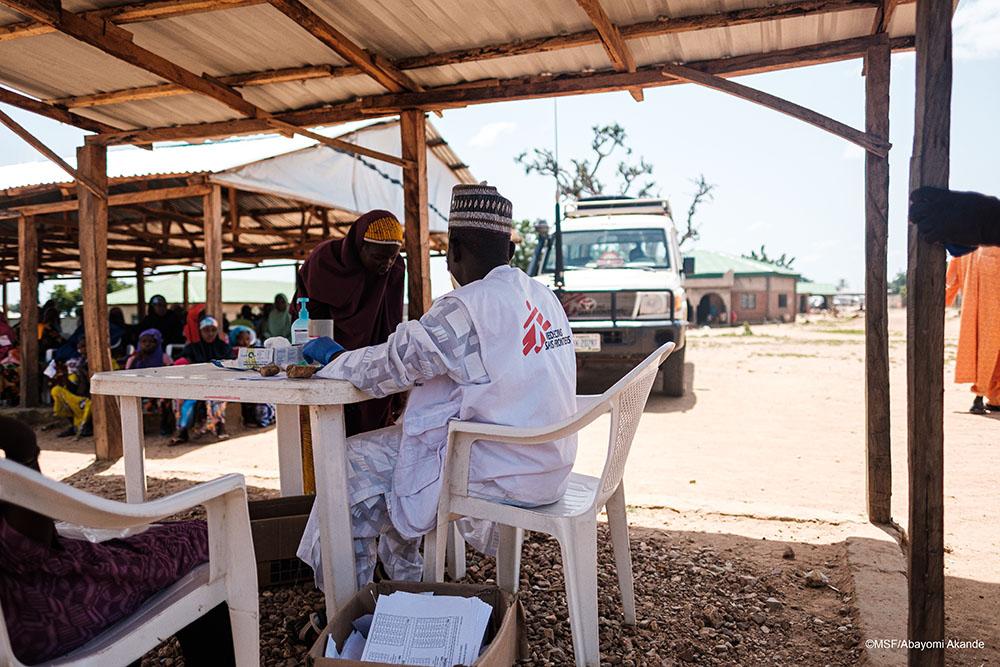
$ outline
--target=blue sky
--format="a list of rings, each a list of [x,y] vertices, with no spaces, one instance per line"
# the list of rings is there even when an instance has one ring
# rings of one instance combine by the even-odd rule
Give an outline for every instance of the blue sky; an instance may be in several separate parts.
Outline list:
[[[646,90],[646,102],[636,103],[626,92],[565,98],[558,100],[560,154],[563,159],[586,156],[593,125],[617,122],[626,128],[635,154],[651,161],[662,195],[669,198],[680,222],[691,198],[691,179],[702,173],[717,186],[714,201],[702,207],[700,248],[742,254],[765,243],[770,253],[796,256],[796,268],[816,281],[833,282],[844,277],[856,290],[864,288],[863,151],[841,139],[786,116],[693,84]],[[955,21],[951,188],[1000,193],[1000,0],[962,0]],[[430,118],[478,178],[490,181],[515,202],[515,217],[552,219],[552,181],[526,174],[513,160],[519,152],[553,144],[553,100],[477,105]],[[864,86],[860,60],[740,78],[741,82],[787,98],[859,128],[864,127]],[[906,200],[913,127],[914,54],[893,55],[891,97],[891,170],[889,264],[890,276],[906,267]],[[0,105],[62,155],[70,156],[83,139],[81,131]],[[0,165],[39,160],[39,156],[11,133],[0,130]]]

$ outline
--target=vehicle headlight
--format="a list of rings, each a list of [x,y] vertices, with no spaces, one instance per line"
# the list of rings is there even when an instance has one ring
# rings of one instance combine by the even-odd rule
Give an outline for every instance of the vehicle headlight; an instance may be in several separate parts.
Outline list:
[[[641,292],[637,294],[638,308],[637,316],[665,315],[669,314],[671,306],[668,293],[664,292]]]

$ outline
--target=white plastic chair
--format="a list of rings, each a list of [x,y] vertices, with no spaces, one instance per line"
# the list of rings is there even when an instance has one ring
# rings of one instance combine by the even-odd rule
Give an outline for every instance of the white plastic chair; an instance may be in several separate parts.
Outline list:
[[[259,620],[256,565],[251,535],[244,478],[238,474],[230,474],[169,496],[144,503],[128,504],[104,499],[47,478],[35,471],[14,462],[0,459],[0,499],[57,519],[92,528],[119,530],[143,526],[200,505],[207,510],[210,561],[197,567],[173,585],[151,597],[131,616],[115,624],[86,644],[44,665],[125,665],[141,657],[161,642],[223,602],[228,603],[237,665],[259,667]],[[3,613],[0,609],[0,666],[23,667],[13,654]]]
[[[497,582],[502,589],[513,592],[518,588],[522,536],[525,529],[551,534],[560,543],[575,661],[578,666],[599,667],[598,591],[597,586],[597,515],[604,506],[607,510],[626,624],[637,622],[624,490],[622,479],[627,456],[659,368],[674,348],[673,342],[661,347],[601,396],[578,397],[578,413],[561,422],[536,429],[457,421],[450,424],[448,454],[435,531],[425,537],[425,580],[443,581],[447,539],[436,539],[452,530],[449,522],[456,518],[467,517],[490,520],[500,525],[500,542],[497,564]],[[608,453],[600,479],[572,472],[564,498],[554,504],[526,509],[468,496],[469,468],[472,446],[478,440],[530,446],[550,442],[576,433],[606,412],[611,413]]]

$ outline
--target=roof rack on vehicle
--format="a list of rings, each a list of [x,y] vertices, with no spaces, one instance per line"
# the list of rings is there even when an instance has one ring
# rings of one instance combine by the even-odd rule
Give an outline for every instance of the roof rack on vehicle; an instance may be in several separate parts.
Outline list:
[[[576,202],[567,204],[566,217],[582,217],[604,215],[640,214],[649,215],[665,215],[672,218],[670,206],[668,200],[655,198],[635,198],[617,195],[611,196],[594,196],[582,198]]]

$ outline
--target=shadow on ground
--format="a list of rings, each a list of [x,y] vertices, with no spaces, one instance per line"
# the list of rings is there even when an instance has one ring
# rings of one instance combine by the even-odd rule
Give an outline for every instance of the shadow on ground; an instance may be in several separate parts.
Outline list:
[[[694,388],[694,374],[695,368],[693,363],[687,362],[685,366],[685,394],[680,397],[668,397],[658,392],[655,386],[648,400],[645,411],[652,413],[658,413],[687,412],[693,409],[697,403],[697,394]],[[593,373],[588,373],[578,377],[578,394],[601,394],[609,388],[623,376],[621,374],[615,375],[607,374],[598,376]]]

